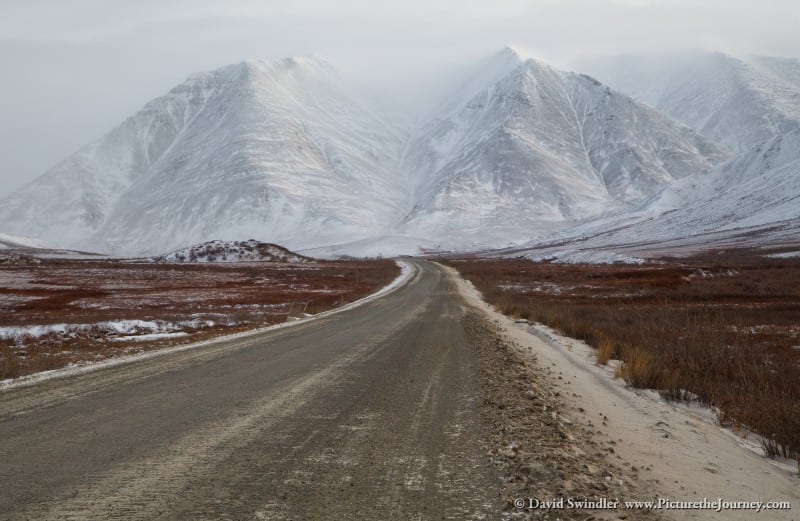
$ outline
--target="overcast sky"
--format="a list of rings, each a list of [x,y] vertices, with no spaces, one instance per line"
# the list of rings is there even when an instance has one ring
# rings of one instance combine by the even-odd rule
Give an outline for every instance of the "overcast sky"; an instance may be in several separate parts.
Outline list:
[[[10,193],[86,143],[95,140],[149,100],[164,93],[191,73],[251,58],[268,59],[314,54],[324,57],[348,76],[374,79],[376,90],[395,84],[392,95],[412,92],[421,85],[420,77],[478,58],[509,44],[562,68],[586,56],[631,52],[695,48],[726,51],[735,54],[762,54],[800,57],[800,0],[405,0],[394,2],[371,0],[214,1],[206,0],[141,0],[134,2],[103,0],[0,0],[0,158],[0,197]]]

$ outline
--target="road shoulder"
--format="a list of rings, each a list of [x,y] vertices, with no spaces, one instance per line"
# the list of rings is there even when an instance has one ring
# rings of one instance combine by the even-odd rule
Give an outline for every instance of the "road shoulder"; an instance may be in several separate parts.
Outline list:
[[[497,312],[480,298],[480,294],[451,268],[445,268],[466,302],[494,325],[508,347],[510,366],[528,364],[530,373],[544,379],[547,388],[561,404],[557,415],[567,436],[577,437],[589,431],[594,442],[608,453],[606,458],[634,479],[645,495],[630,498],[644,500],[660,498],[676,501],[708,500],[747,501],[790,501],[795,509],[800,506],[800,496],[797,479],[746,448],[729,432],[703,421],[681,409],[636,393],[598,368],[568,351],[558,348],[514,324],[512,320]],[[722,510],[705,509],[662,511],[673,519],[779,519],[796,520],[796,510],[772,510],[758,514],[751,510]],[[520,394],[513,368],[504,380],[510,390],[507,395]],[[577,443],[585,452],[587,445],[582,441]]]

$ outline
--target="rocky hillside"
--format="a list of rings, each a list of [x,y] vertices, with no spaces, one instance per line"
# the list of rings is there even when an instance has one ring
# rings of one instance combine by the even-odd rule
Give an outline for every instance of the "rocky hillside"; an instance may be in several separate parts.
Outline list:
[[[228,241],[216,240],[177,250],[167,254],[152,258],[156,262],[193,263],[258,262],[301,263],[310,262],[310,258],[295,253],[278,245],[251,240],[244,241]]]

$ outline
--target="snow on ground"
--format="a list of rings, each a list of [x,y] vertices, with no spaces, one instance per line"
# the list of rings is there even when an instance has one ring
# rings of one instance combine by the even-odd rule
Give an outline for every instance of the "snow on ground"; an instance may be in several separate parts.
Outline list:
[[[0,287],[13,290],[29,289],[31,287],[47,289],[61,288],[72,289],[72,286],[56,286],[45,284],[34,283],[35,277],[34,278],[35,273],[30,272],[26,273],[18,270],[16,271],[4,270],[0,272]]]
[[[549,252],[531,254],[527,257],[534,261],[538,261],[551,260],[569,264],[613,264],[617,263],[628,264],[643,264],[645,259],[622,254],[611,251],[595,250],[585,250],[568,249]]]
[[[186,328],[196,329],[215,326],[215,322],[210,320],[194,319],[188,321],[172,322],[159,320],[147,321],[135,319],[107,321],[88,324],[56,324],[0,327],[0,338],[8,338],[23,341],[27,339],[33,339],[52,334],[63,336],[73,336],[90,330],[113,337],[116,341],[133,339],[150,340],[158,338],[170,338],[163,335],[172,335]],[[183,332],[182,337],[188,333]]]
[[[38,338],[52,333],[61,334],[65,334],[66,332],[71,326],[67,324],[52,324],[50,325],[41,325],[9,327],[0,327],[0,338],[13,338],[17,339],[25,337]]]
[[[793,258],[800,257],[800,251],[792,251],[788,252],[776,253],[767,255],[767,257],[774,258]]]
[[[56,259],[79,260],[101,260],[115,258],[112,256],[103,254],[70,250],[54,249],[48,250],[32,251],[28,254],[38,259]]]
[[[181,331],[180,332],[166,333],[157,333],[138,335],[130,335],[112,338],[111,341],[149,341],[184,337],[188,336],[188,333]]]
[[[386,236],[332,245],[300,250],[303,254],[318,258],[328,259],[346,256],[361,258],[373,257],[393,257],[403,255],[418,255],[429,249],[435,249],[438,245],[433,241],[425,239],[407,236]]]

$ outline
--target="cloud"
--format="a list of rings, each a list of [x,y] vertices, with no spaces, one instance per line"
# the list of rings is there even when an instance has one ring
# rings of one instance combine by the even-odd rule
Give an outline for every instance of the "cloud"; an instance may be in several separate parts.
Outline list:
[[[320,53],[353,78],[373,81],[372,88],[386,95],[406,96],[408,100],[438,74],[509,44],[518,45],[532,54],[564,68],[577,59],[591,55],[691,47],[728,51],[736,54],[753,53],[800,56],[800,2],[783,0],[704,0],[410,0],[387,2],[368,0],[273,0],[269,1],[143,0],[136,2],[109,2],[105,0],[6,0],[0,4],[0,66],[6,73],[0,105],[0,196],[7,194],[83,144],[94,140],[152,98],[163,93],[194,71],[209,69],[246,58],[276,59],[287,56]]]

